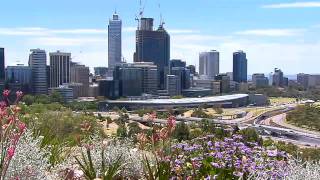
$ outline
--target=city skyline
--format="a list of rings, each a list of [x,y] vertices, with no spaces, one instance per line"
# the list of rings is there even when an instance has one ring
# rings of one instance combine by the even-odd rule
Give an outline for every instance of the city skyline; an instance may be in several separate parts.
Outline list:
[[[243,50],[247,53],[249,74],[258,72],[267,73],[277,67],[283,70],[285,74],[293,74],[301,72],[310,73],[319,73],[317,68],[319,56],[320,42],[317,35],[320,28],[319,23],[315,17],[319,16],[320,1],[300,1],[296,2],[283,0],[277,1],[272,0],[266,2],[261,0],[255,1],[248,0],[227,2],[219,0],[213,2],[209,1],[183,2],[161,1],[161,11],[165,22],[165,26],[171,37],[171,59],[182,59],[189,64],[193,64],[199,67],[198,60],[200,51],[208,51],[216,48],[220,53],[221,72],[232,72],[232,53],[238,50]],[[13,64],[18,60],[27,65],[29,50],[35,48],[45,49],[48,53],[58,50],[72,53],[73,61],[80,62],[91,67],[98,66],[107,66],[107,24],[116,8],[123,22],[123,54],[128,62],[133,62],[132,58],[135,47],[135,32],[137,24],[134,19],[139,9],[139,1],[119,1],[113,0],[106,2],[98,0],[89,3],[72,1],[64,2],[59,0],[54,3],[46,2],[42,5],[34,6],[35,0],[25,2],[3,1],[4,10],[0,12],[3,21],[0,27],[0,46],[6,49],[6,66]],[[155,28],[159,23],[160,11],[158,5],[159,1],[153,1],[149,0],[145,7],[144,16],[155,18]],[[63,3],[63,7],[57,11],[49,9]],[[16,11],[10,10],[12,6]]]

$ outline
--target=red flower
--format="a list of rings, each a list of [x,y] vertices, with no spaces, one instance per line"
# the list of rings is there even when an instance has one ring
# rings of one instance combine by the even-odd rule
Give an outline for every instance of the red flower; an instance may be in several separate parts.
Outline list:
[[[15,119],[15,117],[11,115],[8,117],[8,124],[10,124],[14,123]]]
[[[158,142],[160,139],[160,134],[158,132],[154,132],[156,133],[153,133],[152,138],[154,143]]]
[[[21,121],[18,125],[18,127],[20,131],[20,133],[23,133],[24,132],[26,128],[26,124],[22,122]]]
[[[170,116],[167,120],[167,124],[168,128],[172,129],[175,128],[176,122],[176,118],[174,116]]]
[[[6,97],[8,97],[10,93],[10,90],[4,90],[3,92],[3,96]]]
[[[15,151],[15,148],[14,147],[10,147],[7,152],[7,154],[10,160],[14,155]]]

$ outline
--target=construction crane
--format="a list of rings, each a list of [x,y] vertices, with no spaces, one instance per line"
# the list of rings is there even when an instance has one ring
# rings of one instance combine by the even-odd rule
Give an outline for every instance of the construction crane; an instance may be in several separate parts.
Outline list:
[[[160,14],[160,25],[162,28],[165,23],[162,16],[161,5],[159,1],[158,6]]]
[[[147,0],[145,0],[144,4],[142,4],[142,0],[139,0],[139,15],[136,15],[135,19],[138,23],[138,30],[140,27],[140,19],[143,18],[143,15],[145,7],[147,3]]]

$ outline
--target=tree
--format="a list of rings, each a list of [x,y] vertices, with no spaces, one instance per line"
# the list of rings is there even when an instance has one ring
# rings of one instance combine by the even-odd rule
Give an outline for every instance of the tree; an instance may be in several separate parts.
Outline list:
[[[262,144],[262,140],[259,136],[259,135],[256,131],[255,129],[251,128],[247,128],[240,131],[241,136],[242,135],[245,142],[259,142],[257,143]]]
[[[62,95],[57,91],[53,91],[50,95],[49,97],[51,102],[65,103],[64,102],[64,100]]]
[[[28,104],[28,106],[33,104],[35,101],[35,97],[31,95],[26,95],[22,98],[22,102],[24,102],[27,106]]]
[[[44,104],[49,104],[50,102],[49,96],[42,94],[40,95],[35,96],[35,103]]]

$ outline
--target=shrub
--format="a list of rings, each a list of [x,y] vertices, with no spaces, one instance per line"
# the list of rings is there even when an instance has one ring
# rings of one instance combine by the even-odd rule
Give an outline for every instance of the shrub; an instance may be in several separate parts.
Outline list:
[[[177,124],[174,131],[173,132],[173,137],[179,141],[181,142],[183,140],[189,140],[190,138],[190,130],[188,126],[189,125],[187,125],[183,122]]]

